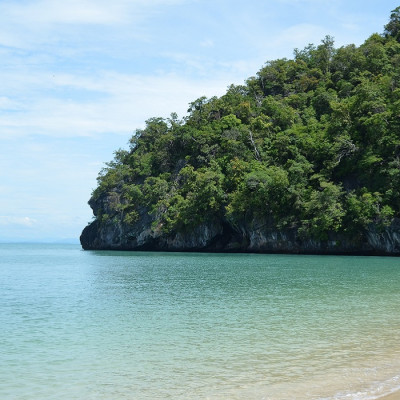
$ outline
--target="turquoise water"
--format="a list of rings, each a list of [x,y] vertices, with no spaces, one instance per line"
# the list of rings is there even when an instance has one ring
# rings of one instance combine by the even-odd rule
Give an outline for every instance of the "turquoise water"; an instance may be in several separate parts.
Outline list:
[[[0,399],[271,399],[374,399],[400,387],[400,258],[261,255],[184,254],[172,253],[86,252],[74,245],[38,245],[0,244]]]

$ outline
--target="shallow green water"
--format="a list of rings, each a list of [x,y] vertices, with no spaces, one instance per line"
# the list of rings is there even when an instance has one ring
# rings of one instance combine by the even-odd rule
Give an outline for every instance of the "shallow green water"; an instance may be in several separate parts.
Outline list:
[[[0,245],[0,399],[270,399],[373,399],[400,387],[400,258],[307,256],[100,252],[85,252],[75,245]]]

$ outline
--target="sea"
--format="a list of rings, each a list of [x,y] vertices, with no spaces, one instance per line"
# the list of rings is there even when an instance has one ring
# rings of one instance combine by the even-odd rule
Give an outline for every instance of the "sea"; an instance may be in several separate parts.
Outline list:
[[[150,399],[175,399],[372,400],[400,389],[400,258],[255,254],[232,254],[83,251],[78,244],[0,244],[0,400],[91,399],[95,400]]]

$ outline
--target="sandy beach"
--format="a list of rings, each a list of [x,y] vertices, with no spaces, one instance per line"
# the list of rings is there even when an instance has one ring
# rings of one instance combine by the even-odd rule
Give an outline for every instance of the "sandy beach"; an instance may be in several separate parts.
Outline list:
[[[384,400],[400,400],[400,391],[393,393],[389,395],[385,396],[379,399]]]

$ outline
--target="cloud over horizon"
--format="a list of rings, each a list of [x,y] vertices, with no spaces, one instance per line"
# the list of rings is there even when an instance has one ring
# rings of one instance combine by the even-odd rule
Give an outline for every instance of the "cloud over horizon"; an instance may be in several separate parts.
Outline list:
[[[25,217],[5,216],[0,216],[0,225],[6,226],[9,225],[21,225],[27,227],[32,227],[37,221],[34,219],[29,217]]]

